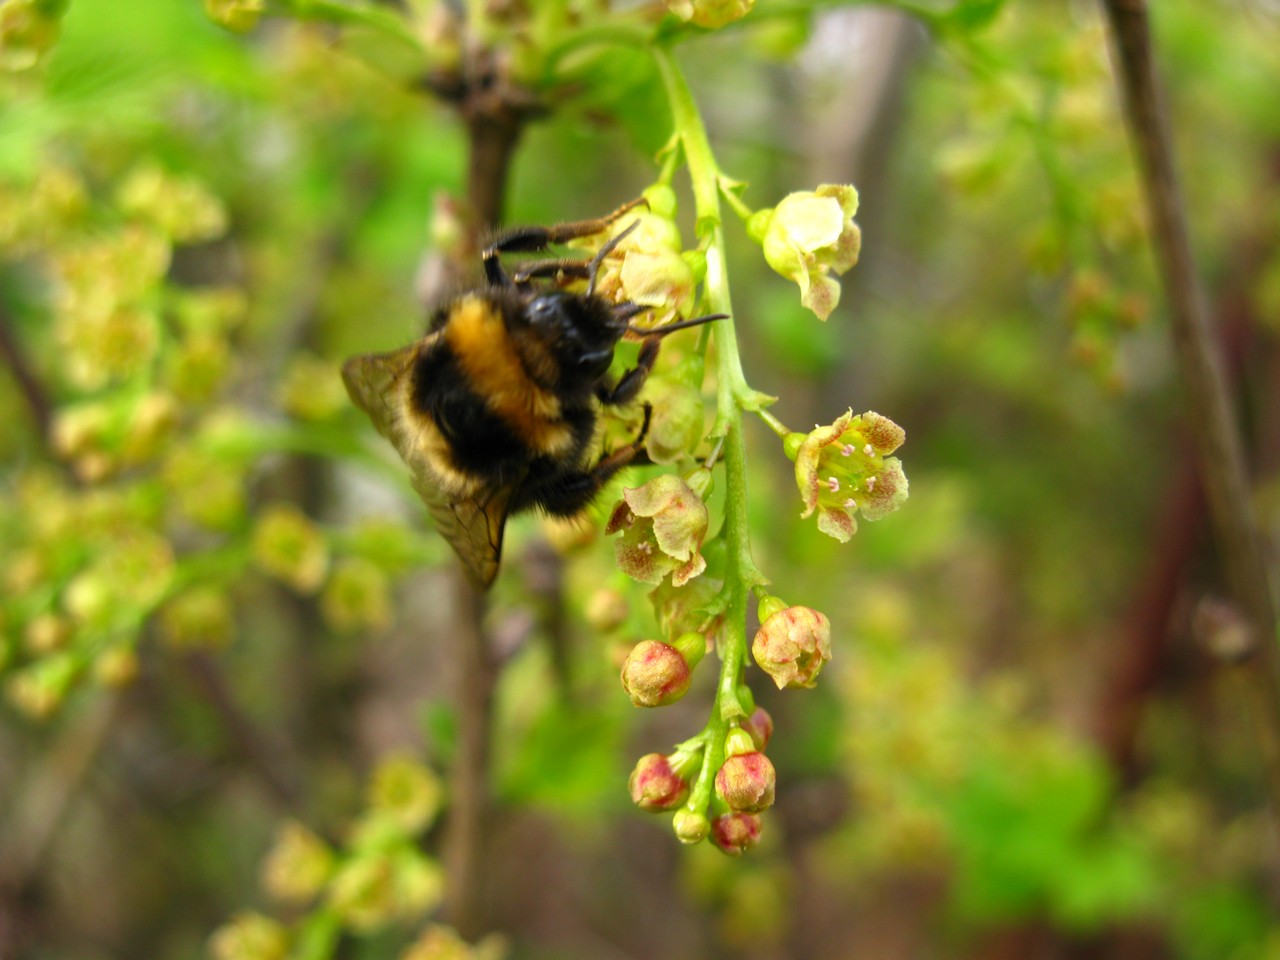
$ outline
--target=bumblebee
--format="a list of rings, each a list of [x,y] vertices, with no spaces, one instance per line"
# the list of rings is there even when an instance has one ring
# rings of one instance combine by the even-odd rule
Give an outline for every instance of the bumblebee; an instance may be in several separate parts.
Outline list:
[[[349,394],[410,467],[414,484],[440,532],[456,551],[471,582],[487,590],[497,574],[507,516],[535,508],[553,516],[570,517],[582,511],[611,477],[641,454],[651,412],[645,404],[643,425],[634,442],[594,459],[592,455],[602,407],[624,405],[635,399],[654,365],[662,336],[723,317],[717,313],[646,330],[629,323],[647,308],[630,302],[614,303],[594,293],[600,264],[630,230],[620,232],[590,260],[547,259],[525,262],[509,276],[500,260],[502,253],[539,251],[603,231],[644,201],[638,199],[601,218],[546,227],[521,227],[500,234],[481,252],[486,285],[451,298],[433,312],[426,336],[394,352],[350,358],[341,371]],[[643,339],[635,366],[613,381],[608,375],[618,342],[628,333]],[[585,293],[560,288],[561,281],[586,280]]]

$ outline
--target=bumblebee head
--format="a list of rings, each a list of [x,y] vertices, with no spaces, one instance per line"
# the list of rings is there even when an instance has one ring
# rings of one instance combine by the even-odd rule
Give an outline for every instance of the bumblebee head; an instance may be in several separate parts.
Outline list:
[[[612,362],[615,347],[627,328],[625,319],[620,319],[608,302],[593,296],[549,290],[531,298],[524,313],[528,331],[543,344],[555,359],[562,383],[592,385],[607,373]]]

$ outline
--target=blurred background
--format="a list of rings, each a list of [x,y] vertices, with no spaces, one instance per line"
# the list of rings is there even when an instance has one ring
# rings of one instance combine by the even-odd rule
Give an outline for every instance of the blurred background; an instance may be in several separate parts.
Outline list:
[[[827,613],[835,655],[816,690],[786,692],[749,678],[773,718],[778,794],[759,847],[739,859],[676,843],[667,820],[636,811],[625,789],[631,764],[702,729],[715,680],[704,665],[683,702],[658,711],[635,710],[617,685],[619,658],[653,626],[647,589],[617,572],[608,540],[516,521],[482,625],[499,662],[485,697],[466,699],[468,608],[401,466],[347,399],[337,372],[346,356],[398,347],[420,333],[445,250],[464,248],[468,125],[375,15],[410,24],[450,70],[447,4],[391,4],[345,22],[332,3],[288,3],[258,23],[255,3],[207,3],[216,25],[198,0],[3,0],[0,15],[0,684],[0,959],[510,957],[523,958],[1076,958],[1278,960],[1280,840],[1269,805],[1253,702],[1191,452],[1198,418],[1181,393],[1100,13],[1093,3],[935,3],[917,17],[889,7],[767,2],[733,28],[688,37],[676,47],[721,164],[755,208],[823,182],[856,184],[864,248],[830,320],[819,323],[734,222],[728,225],[730,279],[747,377],[793,429],[873,408],[905,427],[910,501],[842,546],[800,519],[791,466],[764,425],[748,422],[754,555],[781,597]],[[1269,0],[1164,0],[1153,23],[1195,248],[1227,362],[1271,559],[1280,519],[1280,7]],[[652,184],[670,125],[659,80],[642,47],[590,47],[553,77],[512,156],[504,220],[539,224],[602,214]],[[477,708],[490,739],[488,801],[463,881],[452,872],[447,823],[467,798],[443,783],[472,746]],[[610,15],[597,3],[489,3],[490,42],[532,77],[547,9],[589,26]],[[479,892],[463,930],[474,952],[430,924],[434,909],[462,882]],[[693,245],[691,202],[679,175],[686,244]]]

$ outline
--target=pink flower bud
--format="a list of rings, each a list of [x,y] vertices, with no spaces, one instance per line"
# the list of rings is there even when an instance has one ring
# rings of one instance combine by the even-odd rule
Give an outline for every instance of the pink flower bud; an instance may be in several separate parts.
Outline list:
[[[681,805],[688,796],[689,784],[672,767],[669,758],[661,754],[651,753],[639,759],[629,778],[628,786],[632,802],[645,811],[661,811],[673,809]]]
[[[757,814],[744,812],[732,812],[715,817],[712,821],[710,836],[715,846],[727,855],[738,856],[757,844],[762,828],[761,818]]]
[[[678,650],[667,644],[658,641],[646,640],[636,645],[629,654],[622,668],[621,677],[622,683],[634,705],[644,707],[662,706],[679,700],[688,690],[692,678],[688,664]]]
[[[830,635],[830,624],[825,615],[808,607],[792,606],[776,613],[766,619],[757,632],[752,645],[752,655],[758,665],[770,675],[779,689],[786,687],[813,687],[824,664],[831,658]]]
[[[776,775],[773,765],[763,753],[755,752],[728,757],[717,773],[715,781],[716,792],[733,811],[753,813],[765,810],[773,804],[775,795]]]
[[[773,722],[769,712],[758,706],[747,720],[742,721],[742,728],[750,734],[757,750],[763,751],[771,738],[773,730]]]

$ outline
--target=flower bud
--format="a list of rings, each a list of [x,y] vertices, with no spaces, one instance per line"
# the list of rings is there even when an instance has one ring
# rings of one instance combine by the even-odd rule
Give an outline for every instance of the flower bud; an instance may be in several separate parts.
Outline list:
[[[310,593],[317,589],[324,580],[329,564],[328,548],[322,533],[312,520],[292,505],[281,503],[269,505],[263,509],[253,530],[252,545],[254,558],[258,566],[301,592]]]
[[[284,960],[289,950],[288,932],[280,923],[264,915],[252,912],[241,912],[214,932],[209,941],[209,951],[214,960]]]
[[[691,386],[672,376],[656,375],[649,379],[646,389],[648,398],[653,407],[650,429],[645,441],[645,447],[652,462],[660,464],[673,464],[688,456],[698,445],[704,434],[704,410],[702,398],[697,386]],[[700,497],[705,499],[705,492],[691,484]]]
[[[762,811],[774,803],[776,775],[773,765],[763,753],[752,752],[729,757],[725,760],[715,778],[716,792],[733,811],[752,813]]]
[[[630,610],[626,597],[619,591],[609,588],[600,588],[588,599],[585,611],[585,617],[589,625],[595,630],[602,633],[617,629],[627,620]]]
[[[705,655],[707,647],[707,638],[701,633],[691,631],[682,634],[675,641],[673,645],[682,655],[690,670],[694,669]]]
[[[372,931],[394,918],[398,904],[393,864],[388,857],[376,854],[358,856],[343,863],[330,883],[328,897],[331,907],[354,932]]]
[[[348,557],[338,563],[324,589],[321,599],[321,610],[327,622],[337,630],[347,632],[368,628],[377,630],[387,627],[392,617],[388,577],[373,561],[360,557]]]
[[[277,832],[275,841],[262,866],[262,884],[270,895],[281,901],[300,904],[305,903],[321,891],[333,871],[334,859],[332,852],[324,841],[304,825],[296,821],[286,821]]]
[[[622,668],[621,681],[634,705],[642,707],[655,707],[670,704],[680,699],[688,690],[691,680],[691,673],[688,663],[676,648],[658,641],[647,640],[635,645]]]
[[[654,184],[643,191],[643,196],[651,213],[668,220],[674,220],[678,209],[677,197],[675,191],[667,184]]]
[[[215,22],[233,32],[246,32],[255,26],[265,9],[265,0],[204,0],[206,14]]]
[[[281,407],[290,415],[306,421],[324,421],[332,418],[347,407],[348,400],[337,365],[311,353],[304,353],[295,357],[290,363],[277,389],[276,396]]]
[[[665,0],[668,9],[681,19],[699,26],[711,29],[719,28],[742,18],[751,12],[755,4],[755,0]]]
[[[741,722],[742,728],[750,734],[755,744],[755,750],[764,751],[772,735],[773,729],[773,722],[770,714],[761,707],[756,707],[750,716],[745,720]]]
[[[230,601],[225,592],[211,586],[201,585],[179,594],[167,602],[160,612],[159,621],[162,637],[171,647],[217,649],[227,646],[235,635],[235,623]]]
[[[135,680],[139,671],[139,663],[137,655],[132,646],[125,644],[116,644],[98,653],[93,662],[94,676],[105,687],[118,689],[129,685]]]
[[[54,613],[43,613],[32,619],[27,625],[24,632],[24,644],[31,653],[38,656],[63,648],[71,638],[74,632],[73,627],[67,618]]]
[[[772,678],[779,689],[786,687],[813,687],[823,666],[831,657],[829,620],[821,613],[808,607],[793,606],[774,613],[762,623],[752,643],[752,654],[755,661]]]
[[[371,810],[389,817],[408,833],[418,833],[433,821],[440,808],[443,797],[443,787],[434,771],[410,757],[390,757],[378,764],[369,787],[369,806]]]
[[[672,823],[674,832],[681,843],[688,844],[694,844],[699,842],[707,836],[711,826],[706,816],[699,812],[683,808],[675,813]]]
[[[698,467],[685,476],[685,482],[694,493],[701,499],[705,501],[713,486],[713,476],[711,470],[705,467]]]
[[[739,727],[735,727],[726,734],[724,749],[725,757],[731,757],[745,754],[758,752],[754,739],[748,731]]]
[[[672,768],[669,757],[657,753],[651,753],[639,759],[629,778],[628,787],[632,802],[642,809],[648,811],[659,811],[670,810],[682,805],[689,793],[689,783]]]
[[[732,812],[715,817],[711,822],[710,837],[713,844],[724,853],[731,856],[738,856],[757,844],[762,828],[761,818],[757,814],[744,812]]]

